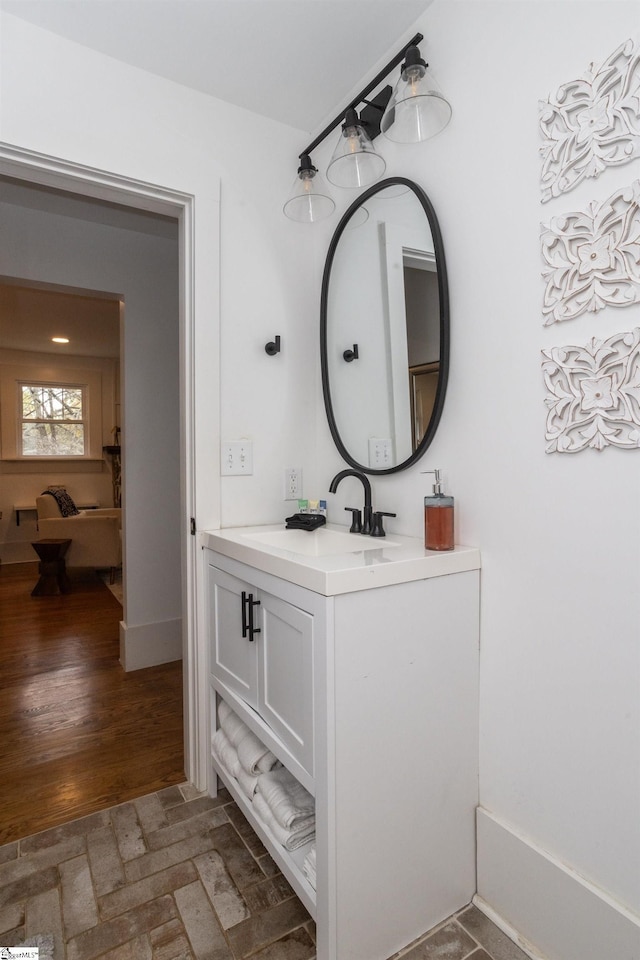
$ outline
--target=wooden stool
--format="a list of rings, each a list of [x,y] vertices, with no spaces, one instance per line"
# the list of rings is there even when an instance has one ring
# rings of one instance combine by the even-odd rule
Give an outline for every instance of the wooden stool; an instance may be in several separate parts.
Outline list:
[[[71,592],[71,585],[66,572],[65,555],[71,543],[71,539],[43,539],[31,543],[40,559],[39,568],[40,579],[32,591],[31,596],[51,596]]]

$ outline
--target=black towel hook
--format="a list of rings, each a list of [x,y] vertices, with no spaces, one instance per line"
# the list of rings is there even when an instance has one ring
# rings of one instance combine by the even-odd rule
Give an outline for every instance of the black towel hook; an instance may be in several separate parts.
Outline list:
[[[276,335],[274,341],[268,342],[265,346],[265,352],[270,356],[274,356],[281,351],[281,339],[279,335]]]

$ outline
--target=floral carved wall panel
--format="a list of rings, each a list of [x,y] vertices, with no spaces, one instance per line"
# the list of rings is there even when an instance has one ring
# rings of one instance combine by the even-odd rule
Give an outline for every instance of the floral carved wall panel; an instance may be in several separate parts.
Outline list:
[[[619,190],[601,204],[592,201],[585,211],[570,213],[552,218],[549,224],[541,227],[542,256],[545,262],[543,273],[546,283],[543,306],[545,325],[577,317],[587,311],[595,312],[606,306],[626,306],[640,301],[640,179],[627,187]]]
[[[542,352],[543,358],[542,369],[548,393],[545,402],[548,409],[546,427],[547,452],[573,453],[590,447],[601,450],[610,445],[624,449],[640,448],[640,327],[630,332],[617,334],[604,341],[593,339],[585,346],[571,346],[557,347]]]
[[[640,156],[640,55],[631,39],[619,46],[599,68],[591,66],[583,79],[573,80],[560,87],[553,100],[540,101],[539,121],[544,143],[541,149],[542,163],[542,203],[573,188],[585,178],[597,177],[606,167],[626,163]]]

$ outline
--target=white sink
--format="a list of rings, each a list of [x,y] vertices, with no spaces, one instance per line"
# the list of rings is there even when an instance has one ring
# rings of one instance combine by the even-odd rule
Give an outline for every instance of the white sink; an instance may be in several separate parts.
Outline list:
[[[244,535],[247,540],[263,545],[293,552],[300,555],[320,557],[362,552],[397,546],[394,542],[386,537],[380,538],[342,532],[322,527],[312,532],[298,529],[257,532],[248,533]]]

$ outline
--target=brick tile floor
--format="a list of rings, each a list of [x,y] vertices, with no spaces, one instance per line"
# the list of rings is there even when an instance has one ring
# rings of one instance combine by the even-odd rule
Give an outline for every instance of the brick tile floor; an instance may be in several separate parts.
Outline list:
[[[260,960],[312,960],[315,955],[315,924],[225,789],[214,799],[198,795],[190,785],[175,786],[0,847],[0,946],[13,946],[40,933],[54,936],[54,960]],[[526,956],[474,907],[468,907],[396,955],[404,960],[524,960]]]

